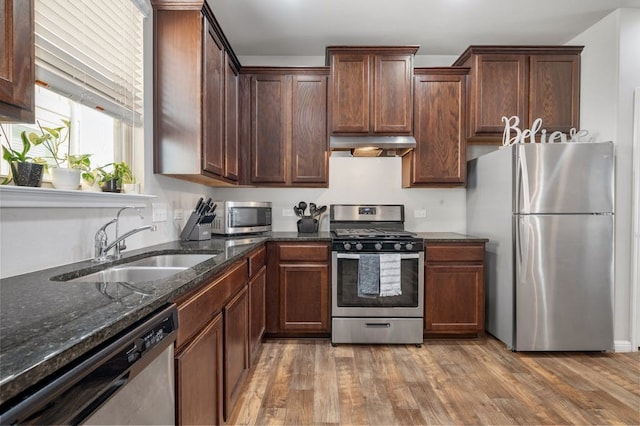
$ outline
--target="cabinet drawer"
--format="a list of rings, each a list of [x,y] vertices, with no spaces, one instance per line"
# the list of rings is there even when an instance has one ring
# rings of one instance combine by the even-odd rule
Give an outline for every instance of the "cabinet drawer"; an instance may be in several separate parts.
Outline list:
[[[317,261],[329,261],[329,253],[328,244],[320,243],[307,243],[285,244],[281,243],[278,245],[279,249],[279,257],[280,261],[306,261],[310,260]]]
[[[177,349],[213,318],[216,313],[220,312],[225,302],[242,287],[248,278],[248,270],[246,261],[242,261],[236,263],[226,272],[192,296],[177,302],[178,306],[178,318],[179,324],[176,345]]]
[[[426,262],[483,262],[485,249],[483,243],[476,244],[468,243],[461,244],[455,243],[453,244],[430,244],[426,246]]]
[[[252,277],[265,265],[266,259],[266,248],[267,247],[263,246],[258,249],[249,255],[249,276]]]

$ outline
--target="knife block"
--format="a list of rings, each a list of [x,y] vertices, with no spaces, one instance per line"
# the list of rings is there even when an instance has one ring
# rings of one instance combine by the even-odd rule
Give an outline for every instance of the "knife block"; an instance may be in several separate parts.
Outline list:
[[[202,223],[196,225],[192,230],[190,234],[187,239],[189,241],[194,241],[211,240],[211,223]]]

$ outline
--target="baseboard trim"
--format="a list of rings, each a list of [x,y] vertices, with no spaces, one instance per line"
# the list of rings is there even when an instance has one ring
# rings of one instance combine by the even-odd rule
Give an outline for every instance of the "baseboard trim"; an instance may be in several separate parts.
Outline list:
[[[615,341],[614,342],[614,351],[617,352],[635,352],[639,349],[637,348],[633,348],[632,344],[630,340],[617,340]]]

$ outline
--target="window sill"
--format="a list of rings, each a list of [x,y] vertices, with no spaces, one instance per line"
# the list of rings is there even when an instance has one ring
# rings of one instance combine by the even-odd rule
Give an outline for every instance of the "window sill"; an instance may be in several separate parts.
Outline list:
[[[145,207],[149,201],[157,197],[153,195],[123,194],[118,193],[98,192],[94,192],[75,190],[62,190],[50,188],[41,188],[10,186],[0,186],[0,208],[77,208],[92,208],[113,207],[117,208],[126,206]]]

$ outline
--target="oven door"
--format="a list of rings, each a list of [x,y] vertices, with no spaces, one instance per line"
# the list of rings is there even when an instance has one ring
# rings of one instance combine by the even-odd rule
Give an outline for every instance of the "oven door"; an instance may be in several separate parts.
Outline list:
[[[333,251],[332,256],[332,317],[422,317],[424,309],[424,252],[401,253],[401,284],[402,294],[398,296],[374,297],[358,297],[358,280],[359,260],[362,253],[342,253]],[[381,254],[379,253],[365,253],[369,254]]]

